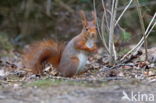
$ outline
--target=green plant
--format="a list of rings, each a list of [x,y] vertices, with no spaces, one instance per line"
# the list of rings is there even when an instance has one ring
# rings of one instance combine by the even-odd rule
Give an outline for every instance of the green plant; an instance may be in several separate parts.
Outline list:
[[[1,32],[0,33],[0,50],[4,50],[8,51],[13,50],[13,46],[9,41],[8,37],[5,33]]]
[[[127,41],[131,39],[131,34],[129,32],[123,31],[121,37],[123,40],[123,41]]]

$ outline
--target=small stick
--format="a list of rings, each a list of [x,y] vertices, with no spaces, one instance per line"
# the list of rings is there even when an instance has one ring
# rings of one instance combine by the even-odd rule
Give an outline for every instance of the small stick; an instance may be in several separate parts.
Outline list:
[[[125,59],[125,57],[127,57],[129,54],[131,54],[134,50],[136,50],[136,49],[139,50],[140,49],[140,45],[142,45],[144,41],[143,36],[140,41],[138,42],[139,43],[121,58],[120,61],[123,61]],[[145,33],[146,34],[146,39],[149,35],[153,29],[156,24],[156,20],[153,26],[151,27],[151,26],[154,20],[155,20],[155,17],[156,17],[156,12],[152,18],[152,20],[150,22],[146,30]],[[137,49],[138,47],[139,49]],[[151,27],[151,28],[150,27]],[[149,29],[150,29],[150,30]]]
[[[97,23],[97,29],[100,37],[103,43],[105,48],[106,48],[106,50],[108,53],[109,55],[108,45],[107,47],[106,41],[104,37],[103,29],[101,27],[101,31],[100,32],[99,26],[97,14],[96,13]],[[95,0],[93,0],[93,5],[95,13],[96,11]],[[102,24],[104,22],[102,19]],[[102,32],[102,33],[101,34],[101,32]]]
[[[116,26],[125,12],[126,12],[133,0],[130,0],[130,1],[126,7],[125,7],[123,11],[118,18],[115,24],[115,26]]]
[[[144,23],[141,10],[139,1],[137,0],[136,1],[136,3],[137,7],[136,5],[138,13],[141,27],[142,32],[144,40],[145,54],[145,61],[149,60],[148,59],[148,56],[147,47],[148,49],[147,45],[147,41],[145,31]]]
[[[111,66],[114,62],[113,53],[114,55],[113,49],[114,39],[113,41],[114,36],[113,38],[114,34],[113,36],[114,32],[114,22],[113,24],[114,20],[114,12],[115,0],[112,1],[111,15],[110,27],[109,38],[109,49],[110,55],[109,60],[110,58],[109,62]]]

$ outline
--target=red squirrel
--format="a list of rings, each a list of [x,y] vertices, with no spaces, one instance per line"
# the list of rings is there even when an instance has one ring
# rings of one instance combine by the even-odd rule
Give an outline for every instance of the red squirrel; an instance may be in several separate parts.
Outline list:
[[[61,75],[62,76],[70,77],[76,74],[78,74],[84,71],[85,71],[84,67],[87,61],[89,54],[96,51],[97,49],[96,42],[97,38],[96,23],[96,16],[95,12],[92,12],[93,16],[94,19],[91,21],[87,21],[86,17],[85,16],[84,11],[80,11],[80,14],[82,22],[83,28],[80,34],[76,36],[69,41],[66,46],[64,44],[58,43],[55,42],[51,40],[39,42],[32,44],[29,48],[28,47],[24,53],[23,60],[24,65],[29,69],[35,74],[42,74],[43,70],[43,64],[45,61],[53,65]]]

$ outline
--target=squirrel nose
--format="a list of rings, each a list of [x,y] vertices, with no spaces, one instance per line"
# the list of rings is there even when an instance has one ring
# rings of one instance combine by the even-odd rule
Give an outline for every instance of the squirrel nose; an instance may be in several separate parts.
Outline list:
[[[91,32],[90,35],[93,39],[94,38],[96,34],[95,32]]]

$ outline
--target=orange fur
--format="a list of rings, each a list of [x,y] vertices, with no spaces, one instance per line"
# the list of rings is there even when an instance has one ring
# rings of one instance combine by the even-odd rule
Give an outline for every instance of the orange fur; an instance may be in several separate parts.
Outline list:
[[[80,50],[88,51],[89,52],[93,52],[97,50],[97,46],[95,44],[93,48],[89,48],[84,44],[87,42],[80,40],[82,41],[76,42],[75,47]],[[82,38],[82,37],[81,36],[81,38]]]
[[[64,44],[60,44],[55,42],[51,40],[47,40],[47,41],[38,42],[34,43],[24,51],[23,56],[23,64],[35,74],[42,74],[43,67],[42,63],[45,62],[45,61],[50,63],[54,65],[53,66],[57,68],[59,64],[61,56],[62,53],[64,48]]]

